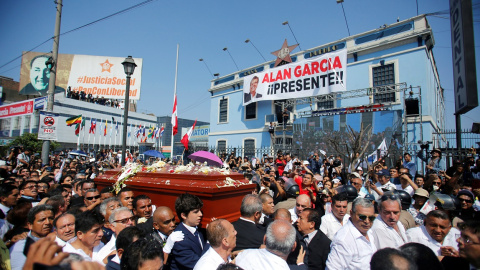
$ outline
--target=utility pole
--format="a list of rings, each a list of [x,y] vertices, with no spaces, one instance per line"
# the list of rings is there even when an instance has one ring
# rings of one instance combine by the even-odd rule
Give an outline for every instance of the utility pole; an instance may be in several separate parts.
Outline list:
[[[56,75],[58,55],[58,51],[60,31],[61,20],[62,6],[62,0],[56,0],[57,6],[56,19],[54,32],[53,43],[52,55],[53,65],[51,71],[50,70],[49,86],[47,94],[47,112],[53,112],[54,95],[55,91]],[[50,142],[49,140],[44,140],[42,148],[42,165],[48,164],[49,160],[49,156]]]

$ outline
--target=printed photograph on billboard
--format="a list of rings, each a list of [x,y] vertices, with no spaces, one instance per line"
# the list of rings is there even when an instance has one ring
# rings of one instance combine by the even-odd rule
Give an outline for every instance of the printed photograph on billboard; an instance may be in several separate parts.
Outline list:
[[[382,144],[388,149],[389,157],[393,159],[400,151],[403,146],[402,127],[402,110],[385,110],[383,111],[374,111],[359,113],[345,113],[326,115],[322,115],[296,119],[294,123],[293,140],[293,148],[303,152],[307,156],[317,153],[324,153],[328,156],[333,155],[334,157],[339,156],[343,159],[349,160],[348,154],[358,154],[356,153],[347,153],[344,138],[349,138],[349,127],[357,133],[363,128],[371,128],[372,135],[370,139],[362,142],[362,146],[369,144],[361,159],[365,168],[379,157],[377,157],[373,161],[371,157],[376,155]],[[339,139],[339,144],[342,151],[339,153],[333,146],[332,140]]]
[[[122,63],[126,59],[123,57],[115,57],[65,54],[59,54],[57,63],[56,72],[56,93],[69,91],[78,92],[84,92],[86,96],[90,94],[95,98],[118,99],[124,99],[125,95],[126,77]],[[23,55],[20,77],[20,94],[24,95],[39,96],[46,96],[50,77],[50,72],[45,63],[51,55],[47,53],[33,52],[28,52]],[[135,100],[139,100],[140,96],[142,68],[143,59],[139,58],[133,58],[137,66],[134,73],[131,78],[130,87],[130,99]]]

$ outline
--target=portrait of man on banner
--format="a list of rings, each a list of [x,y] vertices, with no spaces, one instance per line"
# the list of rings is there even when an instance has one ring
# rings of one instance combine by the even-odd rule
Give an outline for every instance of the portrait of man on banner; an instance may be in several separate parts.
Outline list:
[[[262,96],[258,91],[259,77],[254,75],[249,84],[249,87],[244,87],[244,103],[255,102],[257,98],[261,98]]]
[[[31,60],[30,65],[30,69],[29,74],[30,82],[23,87],[20,91],[19,94],[23,95],[44,96],[47,94],[49,86],[50,71],[45,63],[50,57],[47,55],[38,55]],[[65,92],[65,89],[57,86],[55,89],[55,93]]]

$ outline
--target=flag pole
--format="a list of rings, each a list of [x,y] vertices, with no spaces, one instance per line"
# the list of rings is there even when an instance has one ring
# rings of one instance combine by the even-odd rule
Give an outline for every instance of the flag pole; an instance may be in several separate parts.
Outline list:
[[[174,90],[174,103],[176,98],[177,85],[178,67],[179,48],[179,44],[177,44],[177,48],[176,63],[175,77]],[[171,144],[171,148],[170,159],[173,160],[173,156],[174,140],[173,129],[173,125],[172,128]],[[178,114],[178,102],[177,104],[177,116]],[[173,113],[172,116],[173,118]]]

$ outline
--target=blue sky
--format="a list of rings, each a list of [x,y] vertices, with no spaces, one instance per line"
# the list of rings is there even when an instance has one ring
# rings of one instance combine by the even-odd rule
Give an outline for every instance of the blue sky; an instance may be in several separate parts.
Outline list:
[[[226,46],[240,69],[248,68],[264,61],[252,45],[244,42],[248,37],[268,61],[276,58],[269,53],[279,49],[286,37],[290,45],[296,42],[289,29],[281,23],[288,20],[302,49],[312,48],[348,36],[341,6],[335,0],[261,1],[195,1],[191,0],[175,1],[155,0],[141,7],[60,37],[59,53],[125,57],[129,55],[143,58],[142,90],[138,108],[138,112],[153,113],[158,116],[170,115],[172,110],[175,69],[176,47],[180,43],[177,92],[179,117],[209,121],[210,99],[209,89],[212,77],[205,65],[198,59],[203,58],[211,71],[222,76],[236,71],[236,67],[229,55],[222,49]],[[53,36],[55,20],[55,5],[53,1],[18,0],[0,2],[1,44],[0,65],[4,64]],[[345,0],[344,7],[351,35],[374,29],[382,25],[413,17],[417,14],[415,0],[373,0],[367,1]],[[433,30],[436,44],[433,50],[446,98],[446,127],[451,128],[455,126],[454,111],[450,24],[448,15],[429,16],[428,20]],[[129,0],[64,0],[61,29],[62,33],[98,19],[141,2]],[[448,0],[418,0],[419,14],[448,10]],[[19,80],[21,60],[19,59],[0,69],[0,75]],[[462,127],[470,129],[473,121],[480,121],[480,107],[462,116]],[[480,0],[473,0],[476,42],[479,48]],[[48,52],[52,50],[52,40],[33,51]],[[478,66],[480,55],[476,52],[477,78],[480,70]]]

